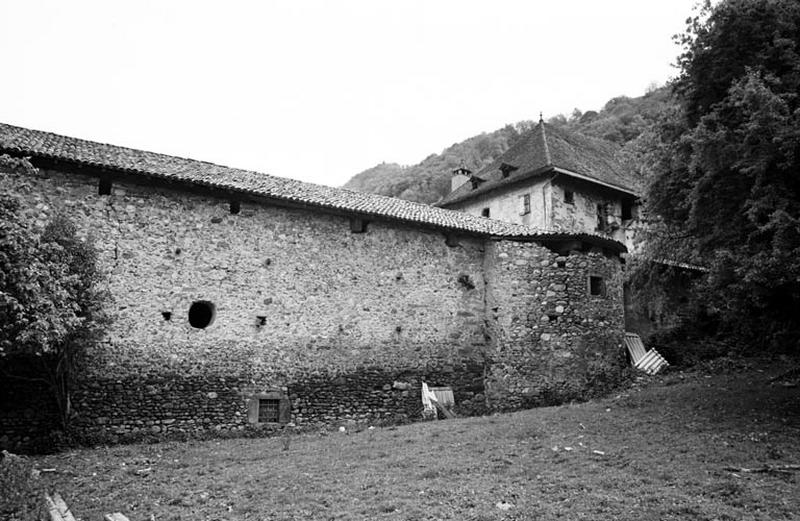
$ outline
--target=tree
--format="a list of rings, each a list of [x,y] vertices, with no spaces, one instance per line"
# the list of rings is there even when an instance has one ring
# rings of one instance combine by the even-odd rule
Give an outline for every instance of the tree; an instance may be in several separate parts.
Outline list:
[[[69,393],[74,368],[86,344],[98,336],[106,319],[102,308],[107,295],[99,286],[101,274],[97,266],[97,253],[89,243],[78,238],[75,225],[64,215],[57,215],[41,230],[25,219],[18,199],[11,195],[0,195],[0,368],[7,372],[10,359],[22,360],[34,365],[38,379],[48,385],[58,406],[62,428],[68,428],[70,410]],[[35,175],[36,171],[29,162],[0,155],[0,177],[15,170],[24,170],[26,175]],[[3,376],[21,378],[16,373]]]
[[[650,256],[661,256],[668,252],[680,252],[686,261],[702,262],[712,270],[694,289],[694,296],[718,317],[721,330],[754,346],[797,350],[800,339],[800,322],[796,315],[800,305],[800,89],[800,4],[794,0],[725,0],[714,6],[705,5],[698,16],[689,19],[686,33],[678,39],[685,49],[678,59],[681,74],[673,86],[682,105],[668,114],[651,132],[649,150],[642,155],[642,163],[649,174],[646,211],[660,224],[654,228],[681,238],[678,243],[656,236],[648,244]]]

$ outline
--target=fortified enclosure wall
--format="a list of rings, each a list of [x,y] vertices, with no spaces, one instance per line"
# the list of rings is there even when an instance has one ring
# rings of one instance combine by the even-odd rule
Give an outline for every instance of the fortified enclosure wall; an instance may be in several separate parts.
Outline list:
[[[113,321],[100,345],[90,347],[72,397],[77,433],[114,442],[145,436],[189,435],[202,431],[237,431],[274,425],[260,418],[261,399],[277,402],[280,419],[302,426],[347,421],[394,421],[421,417],[420,383],[453,386],[458,413],[471,414],[582,398],[605,389],[621,372],[622,298],[619,259],[577,252],[562,258],[539,244],[466,238],[448,246],[443,233],[397,223],[371,222],[364,233],[353,233],[349,217],[242,201],[236,214],[227,198],[140,184],[113,183],[109,195],[99,195],[97,178],[43,170],[36,178],[17,173],[4,177],[0,189],[22,195],[26,216],[42,227],[57,212],[65,212],[100,252],[100,264],[113,299],[108,305]],[[209,303],[213,318],[206,328],[191,327],[188,313],[194,303]],[[0,421],[0,445],[13,448],[24,440],[18,425]],[[18,402],[15,418],[36,416],[36,403]],[[588,276],[603,278],[603,295],[589,296]]]
[[[265,394],[291,399],[291,420],[298,425],[345,420],[374,420],[420,415],[419,383],[425,377],[430,385],[452,385],[463,410],[485,407],[482,397],[483,301],[482,240],[462,239],[458,247],[447,247],[443,233],[395,224],[370,222],[365,233],[352,233],[348,217],[242,202],[239,214],[231,214],[229,200],[157,188],[114,184],[110,195],[98,195],[98,179],[48,171],[35,178],[11,176],[12,189],[23,195],[28,215],[43,226],[56,211],[64,211],[97,246],[113,302],[108,305],[114,321],[103,342],[91,350],[73,397],[75,424],[86,433],[104,433],[120,439],[142,434],[202,430],[240,430],[249,424],[253,399]],[[192,328],[187,317],[191,304],[202,300],[214,305],[214,319],[206,329]]]
[[[485,257],[485,271],[487,294],[488,329],[494,340],[489,358],[489,370],[485,381],[486,392],[493,409],[507,410],[584,399],[602,393],[617,384],[624,376],[626,363],[622,342],[624,337],[623,322],[622,273],[619,259],[605,256],[600,250],[583,253],[575,251],[563,257],[538,244],[504,241],[489,241]]]

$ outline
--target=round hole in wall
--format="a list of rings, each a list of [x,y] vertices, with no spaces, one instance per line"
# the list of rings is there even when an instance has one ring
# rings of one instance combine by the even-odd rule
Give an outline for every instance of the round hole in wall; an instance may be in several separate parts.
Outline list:
[[[192,327],[200,329],[206,328],[208,326],[212,323],[215,317],[215,307],[213,303],[206,301],[194,301],[189,310],[189,322]]]

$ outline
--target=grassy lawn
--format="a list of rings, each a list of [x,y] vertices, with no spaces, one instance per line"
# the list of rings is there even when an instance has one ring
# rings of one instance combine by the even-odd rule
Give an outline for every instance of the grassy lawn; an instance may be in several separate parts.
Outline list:
[[[103,514],[121,510],[131,521],[181,519],[435,519],[490,520],[498,519],[685,520],[800,519],[800,473],[734,473],[724,467],[757,467],[765,464],[800,463],[800,389],[768,381],[787,368],[776,364],[740,368],[731,374],[674,373],[656,378],[606,400],[494,416],[423,423],[349,433],[294,435],[287,451],[281,438],[228,440],[124,446],[76,451],[34,459],[36,467],[57,469],[40,475],[48,488],[60,492],[79,519],[102,519]]]

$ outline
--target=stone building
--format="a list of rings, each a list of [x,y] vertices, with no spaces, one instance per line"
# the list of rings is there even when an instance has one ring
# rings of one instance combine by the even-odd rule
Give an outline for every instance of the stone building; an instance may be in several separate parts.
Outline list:
[[[634,235],[639,224],[637,218],[638,209],[639,181],[614,158],[618,147],[612,143],[559,129],[541,121],[495,161],[474,174],[465,168],[456,169],[452,178],[452,191],[436,205],[475,215],[552,230],[602,234],[624,243],[633,252]]]
[[[622,372],[623,307],[620,256],[623,244],[598,233],[549,231],[386,197],[321,186],[238,169],[0,124],[0,154],[29,158],[39,171],[34,175],[16,170],[0,172],[0,190],[19,196],[28,219],[42,227],[56,212],[68,215],[96,247],[111,299],[107,306],[113,320],[102,341],[90,347],[71,393],[73,425],[80,434],[116,441],[149,435],[164,436],[270,427],[292,422],[298,426],[353,421],[400,421],[420,417],[420,382],[453,387],[459,412],[470,414],[578,399],[605,391]],[[39,395],[5,374],[0,383],[0,447],[34,446],[45,432],[31,432],[47,411]],[[582,180],[563,175],[564,183]]]
[[[641,254],[645,220],[640,216],[639,201],[642,181],[617,160],[618,147],[613,143],[572,132],[547,124],[540,120],[537,126],[522,136],[520,140],[492,163],[474,173],[463,167],[453,171],[451,192],[438,202],[437,206],[509,222],[565,232],[598,234],[624,243],[631,254]],[[671,329],[695,317],[696,310],[679,308],[665,313],[662,303],[634,301],[626,284],[625,291],[625,330],[645,336]],[[679,284],[669,289],[669,300],[679,302],[686,297],[689,285],[709,270],[686,262],[682,259],[648,258],[648,262],[680,270]]]

